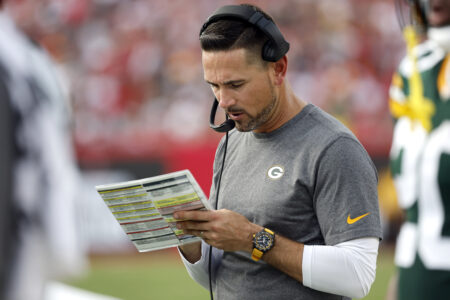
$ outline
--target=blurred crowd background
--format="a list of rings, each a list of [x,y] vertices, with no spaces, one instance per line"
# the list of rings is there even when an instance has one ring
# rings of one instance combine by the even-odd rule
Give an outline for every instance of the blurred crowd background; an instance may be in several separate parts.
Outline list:
[[[78,160],[84,179],[84,186],[80,193],[81,228],[85,228],[86,244],[90,251],[110,251],[118,248],[118,240],[128,247],[126,239],[95,191],[94,185],[151,176],[187,168],[191,169],[207,195],[211,181],[214,152],[221,135],[208,128],[208,121],[213,95],[203,78],[198,33],[203,22],[218,6],[243,2],[256,4],[272,15],[290,44],[288,78],[301,98],[318,106],[340,119],[353,131],[366,148],[378,168],[380,177],[380,201],[385,223],[386,241],[393,241],[398,212],[387,166],[392,133],[392,123],[388,109],[388,88],[393,72],[405,51],[392,0],[284,0],[280,1],[136,0],[23,0],[10,2],[9,9],[20,26],[35,40],[46,48],[56,62],[70,98],[73,112],[73,136]]]

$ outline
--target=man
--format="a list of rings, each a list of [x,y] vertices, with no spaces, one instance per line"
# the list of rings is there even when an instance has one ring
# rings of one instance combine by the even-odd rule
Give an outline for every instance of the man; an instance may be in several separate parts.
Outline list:
[[[414,31],[407,27],[408,56],[404,58],[394,76],[390,91],[390,106],[395,122],[391,156],[391,166],[399,203],[405,214],[405,220],[400,230],[396,245],[395,262],[398,268],[397,298],[410,300],[421,299],[448,299],[450,292],[450,68],[448,51],[450,50],[450,1],[442,0],[408,1],[408,5],[419,33],[428,33],[428,40],[414,48]]]
[[[2,143],[0,154],[0,239],[0,275],[0,299],[11,300],[43,300],[47,282],[63,275],[72,275],[80,272],[85,262],[84,252],[77,242],[77,235],[74,208],[78,174],[70,141],[68,101],[62,90],[53,65],[46,53],[17,28],[1,0],[0,1],[0,136]]]
[[[200,37],[205,81],[210,85],[216,98],[236,127],[219,145],[216,155],[210,201],[219,209],[212,211],[185,211],[176,213],[175,218],[180,219],[177,226],[186,232],[202,237],[205,242],[181,246],[180,250],[189,274],[203,286],[208,287],[208,275],[211,276],[214,293],[218,299],[343,299],[366,296],[374,279],[378,246],[381,233],[377,194],[377,177],[375,168],[366,152],[350,131],[335,119],[316,107],[298,98],[286,80],[288,59],[285,53],[288,49],[276,32],[273,20],[256,6],[242,5],[220,8],[204,25]],[[208,274],[208,244],[213,247],[211,258],[211,274]],[[222,160],[225,150],[227,154],[224,166]],[[245,17],[237,18],[230,10]],[[270,54],[281,52],[277,57]]]

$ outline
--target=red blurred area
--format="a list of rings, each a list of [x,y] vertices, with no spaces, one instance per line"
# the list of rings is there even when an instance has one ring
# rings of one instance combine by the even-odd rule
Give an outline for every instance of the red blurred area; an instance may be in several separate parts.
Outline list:
[[[10,2],[10,8],[18,22],[34,39],[43,44],[59,63],[61,78],[71,95],[74,120],[74,138],[80,163],[85,167],[98,166],[107,167],[118,162],[159,161],[164,172],[187,168],[193,172],[205,191],[209,192],[214,151],[221,136],[208,129],[208,119],[212,93],[203,80],[198,34],[201,25],[211,12],[221,5],[245,2],[254,3],[272,14],[290,44],[288,77],[296,93],[306,101],[311,102],[337,117],[355,133],[375,160],[387,160],[392,133],[392,126],[388,111],[388,87],[393,72],[404,52],[404,45],[396,19],[392,0],[299,1],[295,0],[277,1],[262,0],[242,1],[214,1],[200,0],[195,2],[184,0],[136,0],[132,1],[94,0],[24,0]]]

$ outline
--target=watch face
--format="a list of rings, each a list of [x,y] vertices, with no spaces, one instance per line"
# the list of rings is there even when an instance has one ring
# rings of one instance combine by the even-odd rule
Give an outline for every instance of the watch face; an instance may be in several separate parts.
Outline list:
[[[268,250],[272,247],[273,243],[273,236],[267,232],[263,231],[264,232],[259,232],[255,234],[255,247],[259,250],[264,252]]]

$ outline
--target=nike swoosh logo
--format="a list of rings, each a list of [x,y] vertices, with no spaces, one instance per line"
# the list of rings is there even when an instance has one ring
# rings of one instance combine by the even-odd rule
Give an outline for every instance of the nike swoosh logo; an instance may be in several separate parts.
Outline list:
[[[370,214],[370,212],[365,214],[364,214],[352,219],[352,217],[351,219],[349,214],[347,218],[347,223],[350,224],[352,224],[356,222]]]

